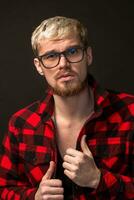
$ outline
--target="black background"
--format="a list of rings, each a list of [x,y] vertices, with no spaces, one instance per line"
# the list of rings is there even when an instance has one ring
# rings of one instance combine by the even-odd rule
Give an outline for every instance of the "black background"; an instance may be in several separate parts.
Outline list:
[[[132,0],[121,1],[117,0],[92,0],[80,1],[70,0],[66,1],[62,0],[44,0],[33,1],[6,0],[0,2],[0,141],[2,140],[3,136],[7,129],[7,124],[10,117],[13,113],[34,101],[42,97],[45,89],[45,86],[43,78],[39,76],[34,67],[33,62],[33,54],[31,48],[31,33],[41,21],[48,17],[52,17],[56,15],[62,15],[77,18],[88,27],[90,34],[90,40],[93,51],[94,58],[91,70],[95,77],[103,87],[134,94],[134,82],[133,78],[134,70],[134,1]]]

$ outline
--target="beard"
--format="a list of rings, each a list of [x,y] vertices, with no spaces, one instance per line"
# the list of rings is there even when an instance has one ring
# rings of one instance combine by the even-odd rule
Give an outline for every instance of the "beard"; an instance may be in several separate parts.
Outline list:
[[[76,82],[70,81],[66,81],[62,84],[65,84],[61,87],[57,84],[56,83],[55,87],[51,87],[53,94],[63,97],[69,97],[77,95],[86,88],[87,84],[88,80],[87,82],[87,76],[82,82],[79,78]]]

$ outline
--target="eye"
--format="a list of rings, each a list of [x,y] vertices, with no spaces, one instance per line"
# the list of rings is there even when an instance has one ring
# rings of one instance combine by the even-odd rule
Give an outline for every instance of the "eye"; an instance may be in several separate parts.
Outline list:
[[[46,54],[46,59],[53,59],[57,57],[57,54],[55,53],[51,53],[47,55]]]
[[[67,50],[67,54],[74,55],[72,54],[77,54],[78,52],[78,48],[72,47],[74,48],[70,48]]]
[[[58,56],[58,54],[54,52],[50,53],[49,53],[43,56],[42,57],[43,60],[52,60],[57,58]]]

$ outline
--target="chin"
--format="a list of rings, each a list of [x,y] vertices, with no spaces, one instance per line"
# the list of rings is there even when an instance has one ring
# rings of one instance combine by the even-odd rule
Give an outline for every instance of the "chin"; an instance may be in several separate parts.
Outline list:
[[[87,82],[85,81],[77,83],[70,82],[67,82],[63,84],[62,85],[62,86],[55,85],[57,86],[53,88],[52,89],[54,94],[64,97],[69,97],[77,95],[82,91],[84,90],[87,84]]]

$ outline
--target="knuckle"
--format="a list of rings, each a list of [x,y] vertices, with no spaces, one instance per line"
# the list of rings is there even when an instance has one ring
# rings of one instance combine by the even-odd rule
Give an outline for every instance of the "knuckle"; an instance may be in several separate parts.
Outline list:
[[[68,156],[66,154],[63,159],[65,160],[63,161],[66,161]]]
[[[63,167],[64,169],[66,165],[64,161],[62,165]]]
[[[72,148],[69,147],[66,151],[66,153],[68,156],[71,152],[72,154]]]
[[[79,168],[81,164],[82,160],[80,157],[79,160],[76,161],[76,166]]]

